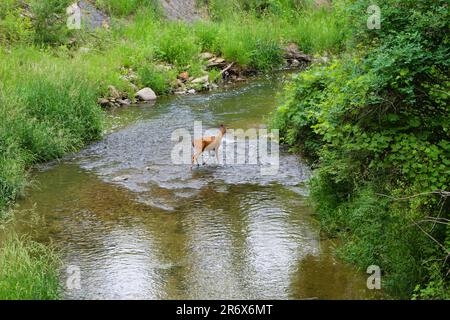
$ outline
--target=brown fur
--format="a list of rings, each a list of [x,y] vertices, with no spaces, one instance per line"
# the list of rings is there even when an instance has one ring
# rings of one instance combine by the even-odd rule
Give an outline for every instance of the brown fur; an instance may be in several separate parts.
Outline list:
[[[192,158],[192,167],[196,161],[199,166],[198,158],[205,150],[209,152],[212,150],[215,150],[217,162],[219,162],[218,151],[220,147],[221,141],[223,137],[226,132],[226,129],[224,125],[220,125],[219,130],[219,134],[216,136],[208,136],[196,139],[192,143],[194,150],[194,155]]]

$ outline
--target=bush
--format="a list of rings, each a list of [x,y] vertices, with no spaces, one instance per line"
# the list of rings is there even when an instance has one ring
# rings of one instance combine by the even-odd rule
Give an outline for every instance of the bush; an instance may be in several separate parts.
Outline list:
[[[383,13],[382,28],[372,33],[358,32],[353,41],[356,47],[367,46],[361,50],[354,49],[328,65],[314,67],[295,78],[286,90],[286,103],[277,109],[273,124],[279,127],[283,142],[297,146],[315,160],[318,168],[312,183],[312,195],[323,226],[327,231],[344,237],[347,241],[342,251],[345,258],[364,268],[371,264],[379,264],[386,274],[385,284],[389,292],[402,297],[411,296],[417,283],[421,285],[422,291],[421,297],[431,298],[430,291],[439,297],[448,284],[441,286],[440,279],[445,279],[446,264],[442,262],[448,252],[428,237],[427,233],[443,245],[449,225],[427,223],[418,228],[417,223],[428,217],[435,217],[448,211],[449,202],[432,192],[439,190],[448,190],[450,181],[449,163],[450,145],[450,133],[447,125],[450,121],[449,96],[450,87],[449,68],[450,51],[448,47],[448,11],[444,1],[405,1],[385,0],[380,3]],[[350,5],[350,14],[359,26],[367,19],[359,10],[367,7],[368,2]],[[396,199],[410,196],[407,201],[386,201],[381,194]],[[441,262],[438,272],[432,263],[433,259]]]
[[[71,0],[32,0],[30,3],[30,10],[32,17],[32,22],[35,33],[35,42],[39,44],[49,44],[56,45],[65,42],[70,32],[70,31],[66,26],[67,17],[66,12],[67,7],[71,4]]]
[[[0,4],[0,45],[6,45],[12,43],[30,43],[34,38],[34,32],[31,21],[29,17],[21,17],[23,14],[23,9],[19,8],[10,8],[7,6],[8,2],[4,4]]]

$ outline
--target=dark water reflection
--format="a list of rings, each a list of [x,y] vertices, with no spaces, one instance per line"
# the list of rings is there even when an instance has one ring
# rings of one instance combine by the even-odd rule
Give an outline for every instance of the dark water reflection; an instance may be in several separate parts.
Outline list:
[[[264,118],[276,105],[276,93],[280,86],[279,80],[263,79],[254,83],[223,92],[180,98],[163,99],[154,106],[141,106],[120,110],[116,116],[126,120],[114,133],[64,162],[39,170],[35,175],[35,186],[20,206],[24,221],[29,213],[26,209],[33,208],[38,220],[32,227],[20,225],[21,232],[33,232],[40,241],[53,241],[63,252],[62,280],[65,284],[65,267],[73,265],[81,269],[81,290],[65,290],[65,298],[98,299],[139,299],[210,299],[214,298],[235,299],[304,299],[308,298],[347,299],[374,297],[365,287],[366,278],[350,267],[336,261],[329,241],[321,241],[307,204],[305,184],[311,173],[297,156],[281,153],[279,175],[261,176],[258,166],[215,165],[191,171],[184,165],[170,165],[170,134],[175,128],[192,127],[194,120],[203,120],[205,127],[214,127],[219,123],[226,123],[229,128],[244,128],[261,127]]]

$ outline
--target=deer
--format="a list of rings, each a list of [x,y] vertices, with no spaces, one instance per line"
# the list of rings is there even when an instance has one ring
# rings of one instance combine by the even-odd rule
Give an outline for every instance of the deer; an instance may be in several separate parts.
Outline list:
[[[222,123],[219,127],[219,133],[214,136],[206,136],[193,140],[192,145],[194,149],[194,154],[192,158],[191,170],[196,162],[199,167],[198,158],[203,152],[208,151],[209,156],[208,160],[211,156],[212,149],[215,153],[218,164],[219,162],[219,154],[218,152],[221,145],[222,139],[226,132],[226,128]],[[206,160],[203,164],[204,165],[206,164]]]

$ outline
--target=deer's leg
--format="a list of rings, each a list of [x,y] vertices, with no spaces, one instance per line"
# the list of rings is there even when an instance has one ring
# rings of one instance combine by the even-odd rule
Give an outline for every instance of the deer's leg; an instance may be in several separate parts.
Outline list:
[[[211,154],[211,150],[208,150],[208,157],[203,163],[203,165],[206,165],[209,160],[211,159],[212,155]],[[203,155],[204,157],[204,154]]]
[[[215,147],[215,152],[217,163],[218,164],[220,164],[219,157],[219,152],[220,144],[219,147],[218,145],[216,149]]]

